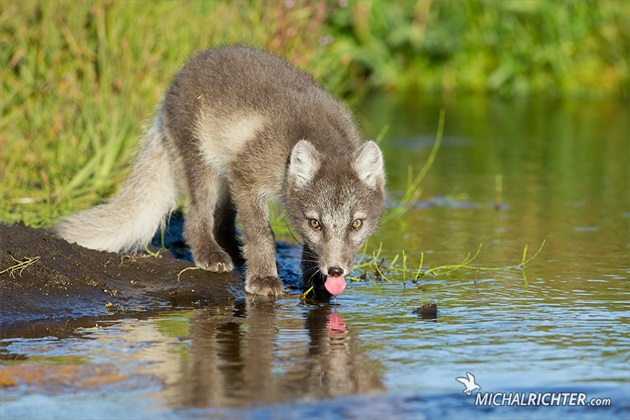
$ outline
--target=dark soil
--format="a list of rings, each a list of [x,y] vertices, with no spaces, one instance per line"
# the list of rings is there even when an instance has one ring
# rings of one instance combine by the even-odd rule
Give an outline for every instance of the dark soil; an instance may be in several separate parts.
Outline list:
[[[66,330],[70,333],[75,326],[84,325],[87,318],[95,320],[127,313],[139,313],[166,308],[204,306],[233,300],[244,295],[242,279],[238,273],[216,274],[201,270],[183,270],[194,266],[191,262],[179,260],[166,251],[157,256],[145,255],[124,255],[87,249],[60,239],[45,230],[29,228],[22,224],[8,225],[0,223],[0,324],[0,338],[15,337],[41,336],[43,329]],[[14,266],[29,259],[33,259],[32,263],[22,269]]]

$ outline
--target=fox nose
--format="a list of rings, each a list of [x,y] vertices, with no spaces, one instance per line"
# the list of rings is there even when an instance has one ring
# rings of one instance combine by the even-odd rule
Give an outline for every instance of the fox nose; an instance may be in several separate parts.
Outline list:
[[[337,277],[343,275],[343,269],[339,267],[329,267],[328,270],[328,274],[331,276]]]

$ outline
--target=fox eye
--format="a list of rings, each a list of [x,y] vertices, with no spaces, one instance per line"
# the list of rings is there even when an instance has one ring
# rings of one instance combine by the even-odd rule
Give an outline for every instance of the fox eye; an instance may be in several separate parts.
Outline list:
[[[314,229],[315,230],[321,230],[322,227],[320,222],[316,219],[310,219],[309,222],[310,227]]]
[[[363,221],[362,219],[356,219],[352,222],[351,226],[352,230],[358,230],[362,227]]]

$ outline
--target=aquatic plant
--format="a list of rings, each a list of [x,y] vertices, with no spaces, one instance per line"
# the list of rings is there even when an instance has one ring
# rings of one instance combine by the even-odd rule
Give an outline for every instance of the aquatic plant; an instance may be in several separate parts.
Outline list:
[[[466,269],[474,272],[497,271],[517,269],[521,271],[526,282],[525,270],[527,265],[537,257],[542,251],[546,242],[544,239],[540,246],[533,256],[527,257],[528,245],[524,246],[521,262],[511,265],[497,267],[477,265],[472,265],[479,255],[483,246],[482,242],[474,254],[468,253],[460,263],[424,268],[424,253],[420,253],[420,261],[417,269],[410,267],[404,250],[396,254],[388,263],[382,255],[382,244],[370,256],[367,252],[367,243],[364,249],[362,255],[355,267],[355,274],[347,278],[356,281],[370,279],[378,281],[410,281],[415,283],[425,276],[445,276],[457,271]]]

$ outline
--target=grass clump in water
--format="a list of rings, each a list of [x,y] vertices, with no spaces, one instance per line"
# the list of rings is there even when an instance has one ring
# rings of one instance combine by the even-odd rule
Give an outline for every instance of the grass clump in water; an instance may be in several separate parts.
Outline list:
[[[439,266],[424,269],[424,253],[421,253],[420,261],[417,269],[410,267],[404,249],[400,254],[396,254],[388,264],[381,255],[382,245],[371,256],[367,255],[365,247],[359,262],[355,266],[355,275],[347,278],[355,281],[371,279],[378,281],[410,281],[414,283],[426,276],[444,276],[463,269],[476,272],[485,271],[498,271],[516,269],[521,271],[526,282],[525,270],[527,265],[537,257],[542,251],[546,242],[544,239],[540,246],[533,256],[527,257],[528,246],[525,245],[520,263],[501,267],[495,267],[472,265],[479,255],[483,245],[481,243],[474,254],[470,253],[459,263]]]

